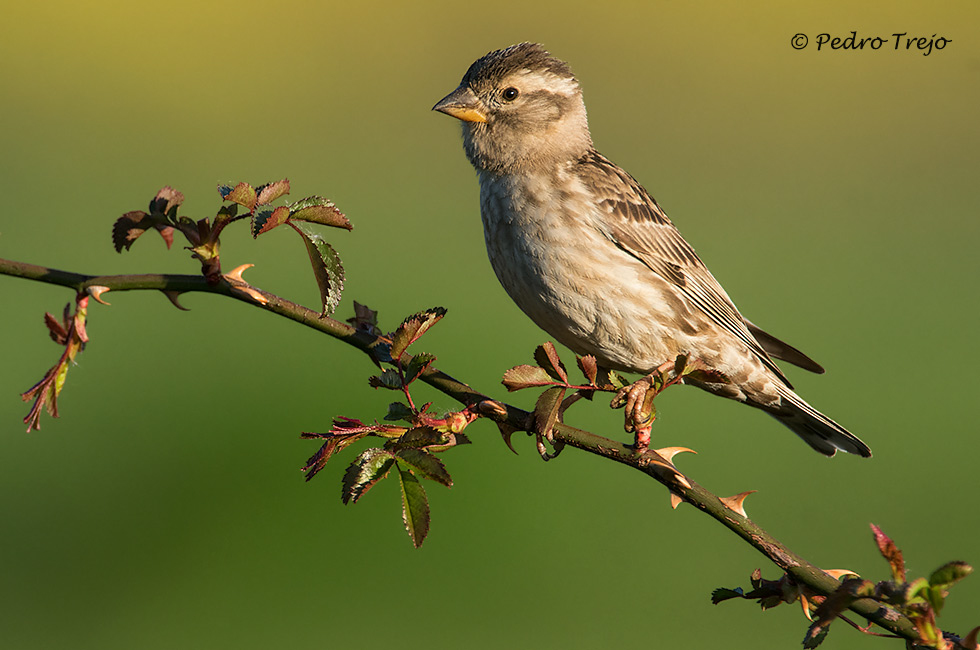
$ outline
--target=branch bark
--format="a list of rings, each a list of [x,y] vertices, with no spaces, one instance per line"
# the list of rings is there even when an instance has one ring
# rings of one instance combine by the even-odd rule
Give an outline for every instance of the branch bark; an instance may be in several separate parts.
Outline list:
[[[829,595],[841,585],[837,580],[797,555],[748,518],[728,508],[718,497],[689,478],[669,469],[670,463],[651,450],[640,454],[616,441],[557,422],[553,430],[554,440],[631,467],[652,477],[682,499],[710,516],[737,535],[801,584],[820,594]],[[212,285],[202,276],[145,274],[135,275],[89,275],[7,260],[0,259],[0,274],[53,284],[73,289],[77,293],[93,293],[93,287],[104,287],[111,291],[159,290],[169,292],[199,292],[217,294],[243,301],[329,335],[371,355],[373,347],[382,342],[380,338],[275,295],[225,277]],[[421,376],[421,380],[467,407],[475,408],[486,417],[520,431],[530,431],[533,417],[530,412],[495,400],[433,367],[429,367]],[[897,611],[871,599],[866,598],[854,602],[849,609],[887,630],[912,642],[919,642],[919,637],[910,620]]]

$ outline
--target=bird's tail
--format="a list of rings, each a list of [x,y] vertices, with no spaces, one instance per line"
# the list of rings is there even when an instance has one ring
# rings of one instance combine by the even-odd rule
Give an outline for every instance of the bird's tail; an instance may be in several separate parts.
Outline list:
[[[766,409],[768,413],[780,421],[800,437],[815,450],[828,456],[832,456],[839,450],[865,457],[871,457],[871,450],[866,444],[841,426],[812,407],[790,389],[780,390],[782,400],[778,410]]]

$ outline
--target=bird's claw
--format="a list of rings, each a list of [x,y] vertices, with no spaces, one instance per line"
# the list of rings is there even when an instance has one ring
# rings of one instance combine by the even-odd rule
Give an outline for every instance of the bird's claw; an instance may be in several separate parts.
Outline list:
[[[667,379],[668,373],[674,369],[674,362],[670,361],[663,364],[649,374],[630,385],[619,390],[612,401],[612,406],[624,405],[624,427],[626,431],[634,433],[634,450],[639,453],[646,451],[649,447],[653,422],[656,418],[656,409],[654,405],[654,398],[668,383]]]
[[[542,459],[546,462],[558,456],[565,447],[565,443],[560,440],[555,440],[550,430],[547,434],[536,433],[536,447]],[[544,440],[547,440],[552,446],[553,451],[549,452]]]

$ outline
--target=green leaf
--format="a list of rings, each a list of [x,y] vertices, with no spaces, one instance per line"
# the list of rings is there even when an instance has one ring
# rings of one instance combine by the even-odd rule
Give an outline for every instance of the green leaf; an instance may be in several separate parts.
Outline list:
[[[946,587],[955,583],[969,575],[973,572],[973,568],[970,564],[960,561],[953,561],[942,566],[933,572],[930,576],[928,581],[930,585]]]
[[[392,369],[387,369],[379,376],[371,376],[369,379],[369,386],[376,388],[384,388],[392,390],[401,390],[402,387],[401,380],[396,371]]]
[[[226,201],[236,203],[244,207],[250,211],[252,211],[256,205],[257,197],[255,189],[247,183],[242,182],[237,185],[226,194],[224,191],[227,186],[219,186],[219,190],[222,194],[222,198]]]
[[[435,360],[435,356],[428,353],[422,352],[414,355],[405,368],[405,384],[408,385],[420,376],[431,363]]]
[[[441,307],[435,307],[408,317],[402,323],[393,335],[390,355],[393,360],[400,360],[407,347],[419,339],[427,330],[444,317],[446,310]]]
[[[504,374],[502,382],[509,392],[511,392],[531,387],[552,386],[556,383],[544,369],[538,366],[534,366],[523,364],[509,369]]]
[[[536,432],[550,439],[552,430],[558,418],[558,412],[565,394],[565,387],[556,386],[545,391],[539,396],[534,409],[535,426]]]
[[[270,203],[285,194],[289,194],[290,184],[288,179],[281,180],[263,185],[257,188],[257,205],[265,205]]]
[[[628,382],[620,375],[614,371],[608,370],[606,373],[606,377],[609,383],[613,388],[618,390],[627,386]]]
[[[452,487],[452,480],[443,463],[433,455],[419,448],[405,447],[396,449],[395,453],[399,462],[407,465],[417,474],[423,478],[437,482],[448,487]]]
[[[237,216],[238,204],[229,204],[220,207],[214,219],[214,229],[222,229]],[[181,223],[185,223],[182,220]]]
[[[891,568],[894,580],[898,582],[906,582],[906,572],[902,553],[890,538],[884,534],[882,530],[874,524],[870,524],[874,537],[876,543],[882,555],[888,562]]]
[[[718,604],[730,599],[743,597],[743,590],[740,588],[733,589],[723,588],[716,588],[711,595],[711,600],[713,604]]]
[[[553,344],[550,341],[538,346],[535,350],[534,355],[535,360],[554,380],[567,384],[568,382],[567,373]]]
[[[261,210],[254,214],[252,220],[252,234],[254,238],[286,222],[289,217],[289,209],[284,206],[280,206],[272,210]]]
[[[296,220],[343,228],[350,231],[353,227],[345,215],[336,208],[333,202],[318,196],[312,196],[300,200],[288,206],[291,212],[291,220]]]
[[[384,417],[384,420],[391,421],[400,421],[413,422],[415,415],[407,405],[401,402],[397,401],[389,404],[387,413]]]
[[[354,503],[379,481],[385,477],[394,463],[394,454],[382,448],[371,448],[364,451],[348,468],[343,479],[342,492],[342,500],[343,504]]]
[[[291,222],[290,223],[303,239],[306,245],[320,293],[323,307],[322,315],[327,316],[333,313],[339,303],[344,283],[344,270],[339,257],[332,247],[318,234],[305,224]]]
[[[408,431],[395,442],[399,448],[422,448],[445,445],[446,439],[446,435],[428,426],[414,427]]]
[[[406,528],[416,548],[420,547],[428,533],[430,520],[430,512],[426,494],[422,485],[409,469],[403,468],[401,464],[396,464],[400,481],[403,511],[403,520]]]

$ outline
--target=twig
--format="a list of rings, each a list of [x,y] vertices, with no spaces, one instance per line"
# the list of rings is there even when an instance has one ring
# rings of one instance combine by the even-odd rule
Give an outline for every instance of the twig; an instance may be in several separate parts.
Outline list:
[[[801,558],[748,518],[728,508],[718,497],[687,477],[674,470],[668,461],[651,450],[641,454],[617,441],[556,422],[552,432],[555,440],[642,471],[666,486],[670,491],[716,520],[740,537],[800,583],[821,594],[830,595],[840,586],[839,582],[816,566]],[[111,291],[157,290],[169,292],[201,292],[218,294],[246,302],[337,338],[371,355],[371,349],[381,342],[380,338],[270,293],[224,279],[212,285],[202,276],[149,274],[93,276],[0,259],[0,274],[13,276],[68,287],[79,293],[92,292],[92,287],[105,287],[100,292]],[[527,431],[532,414],[522,409],[494,400],[431,366],[420,375],[421,380],[467,407],[475,408],[486,417],[518,430]],[[910,620],[895,610],[866,597],[854,602],[849,609],[889,631],[913,642],[920,640]]]

